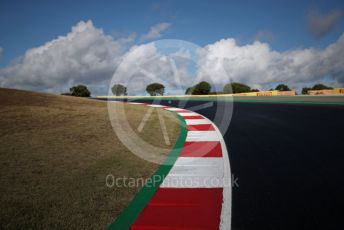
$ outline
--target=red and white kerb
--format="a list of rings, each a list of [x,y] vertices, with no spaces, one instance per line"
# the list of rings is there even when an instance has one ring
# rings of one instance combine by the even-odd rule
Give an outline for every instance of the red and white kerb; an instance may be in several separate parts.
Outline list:
[[[153,105],[145,104],[148,106],[157,107],[177,113],[184,118],[187,126],[187,135],[186,140],[178,158],[170,171],[162,183],[153,197],[149,202],[131,227],[132,230],[147,229],[209,229],[231,229],[231,180],[229,160],[227,150],[222,135],[213,122],[198,113],[183,109],[159,105]]]

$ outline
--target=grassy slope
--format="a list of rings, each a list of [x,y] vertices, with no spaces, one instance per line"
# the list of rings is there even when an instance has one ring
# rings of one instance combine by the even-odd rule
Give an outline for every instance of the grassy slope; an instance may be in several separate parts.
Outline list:
[[[0,228],[46,229],[50,228],[67,229],[104,229],[113,219],[131,200],[139,188],[105,187],[105,177],[110,173],[117,177],[141,177],[146,178],[153,174],[157,166],[141,159],[132,154],[123,146],[114,133],[108,118],[106,102],[85,99],[4,89],[0,89]],[[153,113],[142,134],[149,134],[148,141],[153,141],[160,144],[164,142],[161,132],[152,131],[149,127],[158,127],[157,114]],[[129,123],[135,127],[141,120],[147,108],[143,106],[126,105],[127,116]],[[165,111],[166,117],[171,119],[165,119],[171,139],[171,147],[175,142],[179,132],[179,124],[172,115]]]

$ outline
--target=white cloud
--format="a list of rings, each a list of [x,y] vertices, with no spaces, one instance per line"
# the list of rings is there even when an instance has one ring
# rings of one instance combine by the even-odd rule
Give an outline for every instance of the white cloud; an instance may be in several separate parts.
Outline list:
[[[322,81],[326,78],[338,83],[344,83],[344,33],[336,42],[323,49],[300,49],[283,52],[278,52],[271,49],[268,44],[257,41],[251,44],[240,46],[236,43],[234,39],[224,39],[212,44],[208,45],[200,51],[199,64],[202,68],[198,73],[199,77],[203,79],[210,79],[216,84],[224,84],[230,81],[236,81],[249,84],[254,87],[264,88],[271,83],[287,83],[295,87],[309,82]],[[226,74],[222,73],[222,68],[225,70]]]
[[[94,86],[102,84],[106,84],[106,81],[110,80],[120,60],[121,56],[126,50],[127,44],[131,42],[132,38],[114,40],[111,36],[105,35],[102,29],[95,28],[91,21],[81,21],[65,36],[61,36],[39,47],[33,48],[29,50],[13,64],[0,70],[0,87],[8,87],[21,88],[34,90],[59,92],[67,90],[72,84],[82,83]]]
[[[186,51],[180,50],[172,55],[165,55],[159,52],[154,43],[141,45],[132,47],[124,57],[115,74],[110,85],[120,83],[126,85],[128,89],[128,93],[131,95],[140,95],[145,94],[145,86],[151,83],[156,82],[164,84],[170,93],[174,92],[177,93],[184,93],[184,85],[192,84],[192,79],[189,75],[187,68],[189,62]]]
[[[327,13],[323,13],[316,9],[311,9],[308,13],[306,18],[307,20],[307,25],[309,30],[314,36],[319,38],[324,36],[331,31],[340,19],[344,16],[344,12],[341,10],[337,9]]]
[[[147,34],[142,35],[141,40],[142,41],[144,41],[153,40],[161,37],[163,32],[167,30],[171,25],[170,23],[159,23],[159,24],[152,26]]]

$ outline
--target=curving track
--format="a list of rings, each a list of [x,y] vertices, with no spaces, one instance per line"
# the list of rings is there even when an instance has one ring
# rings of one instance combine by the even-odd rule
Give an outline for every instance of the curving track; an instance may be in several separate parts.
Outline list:
[[[344,127],[344,105],[319,104],[315,101],[311,104],[296,103],[288,102],[288,104],[280,102],[269,103],[249,102],[235,102],[231,124],[227,132],[223,133],[228,149],[232,172],[238,183],[239,187],[234,187],[232,191],[232,229],[319,229],[344,229],[342,217],[344,205],[344,185],[343,181],[344,169],[343,131]],[[221,110],[226,102],[214,102],[214,107],[198,110],[197,112],[212,120],[217,107]],[[185,107],[194,107],[205,102],[189,101]],[[173,99],[170,104],[167,100],[160,103],[176,107],[179,101]],[[150,101],[139,100],[143,102],[152,102]]]

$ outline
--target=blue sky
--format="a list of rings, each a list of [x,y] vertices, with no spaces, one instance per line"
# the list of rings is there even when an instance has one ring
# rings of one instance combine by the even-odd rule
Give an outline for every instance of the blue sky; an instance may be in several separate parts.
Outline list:
[[[27,49],[41,45],[50,40],[67,33],[71,27],[81,20],[92,20],[95,25],[104,29],[107,33],[115,35],[132,33],[145,33],[151,26],[160,22],[168,22],[173,25],[164,37],[190,41],[202,46],[216,41],[222,38],[234,37],[244,44],[252,41],[260,31],[267,31],[272,33],[273,37],[270,43],[273,48],[280,51],[303,47],[323,47],[336,40],[344,30],[344,20],[340,21],[336,27],[328,34],[320,39],[312,36],[307,30],[305,20],[307,11],[314,7],[326,12],[335,9],[344,9],[344,1],[232,1],[103,1],[20,1],[14,0],[8,1],[0,0],[0,46],[5,50],[1,62],[1,66],[8,64],[10,60],[23,54]]]
[[[322,55],[327,57],[329,52],[324,49],[332,44],[338,43],[337,47],[341,48],[342,44],[338,41],[344,31],[344,1],[328,1],[322,0],[312,1],[170,1],[34,1],[0,0],[0,80],[7,79],[9,75],[19,78],[20,72],[25,72],[18,62],[25,62],[26,51],[36,47],[44,47],[45,43],[66,35],[80,22],[90,21],[92,25],[90,27],[103,30],[105,35],[109,35],[115,40],[135,35],[132,43],[128,45],[127,50],[133,45],[139,45],[154,39],[141,39],[155,26],[162,26],[157,35],[150,38],[179,39],[191,42],[203,47],[214,44],[214,48],[221,39],[235,39],[236,43],[235,47],[253,44],[255,40],[259,40],[267,45],[271,51],[278,52],[284,57],[286,52],[297,51],[303,52],[302,57],[306,55],[308,49],[318,49],[323,50]],[[341,68],[331,71],[326,71],[316,78],[309,76],[309,82],[321,79],[330,79],[335,84],[341,84],[343,78]],[[297,75],[290,74],[280,81],[297,82],[289,79]],[[12,69],[14,59],[16,64],[16,72]],[[258,81],[257,87],[266,82]],[[275,80],[269,83],[277,84],[279,80]],[[43,73],[32,72],[32,75],[38,75]],[[225,46],[229,47],[230,43],[223,42]],[[334,67],[340,65],[337,63],[331,63]],[[255,84],[255,81],[245,80],[250,83]],[[16,84],[12,84],[14,88],[20,84]],[[340,58],[341,53],[334,57]],[[43,74],[49,79],[49,74]],[[301,82],[307,82],[305,77]],[[30,82],[40,82],[31,79]],[[1,86],[8,86],[4,82]],[[314,51],[312,55],[318,55]],[[254,49],[258,47],[250,47]]]

